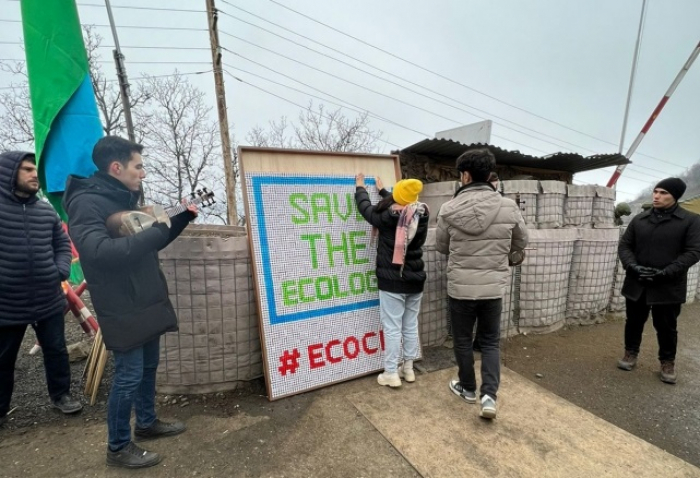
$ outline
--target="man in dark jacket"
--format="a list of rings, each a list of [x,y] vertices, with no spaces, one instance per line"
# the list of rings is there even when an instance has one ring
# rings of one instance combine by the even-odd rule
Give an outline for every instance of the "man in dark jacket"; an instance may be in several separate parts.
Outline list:
[[[641,213],[633,218],[620,242],[619,257],[626,271],[622,292],[626,299],[625,355],[618,363],[619,369],[630,370],[636,365],[644,326],[650,311],[657,334],[661,367],[661,380],[666,383],[676,383],[675,360],[677,344],[677,318],[687,295],[687,270],[700,260],[700,217],[680,207],[677,202],[685,191],[687,185],[679,178],[667,178],[657,184],[653,192],[653,209]]]
[[[152,227],[127,237],[113,237],[105,224],[113,213],[137,209],[142,179],[146,178],[141,155],[142,146],[118,137],[101,138],[93,149],[93,161],[99,170],[90,178],[69,177],[64,198],[65,207],[69,217],[69,232],[80,255],[84,272],[106,347],[113,352],[115,368],[108,404],[108,438],[107,465],[131,468],[153,466],[161,460],[159,455],[142,449],[131,440],[130,412],[135,408],[136,421],[135,440],[140,441],[179,434],[185,430],[184,422],[166,423],[156,418],[155,405],[156,370],[158,366],[160,336],[166,332],[177,330],[177,319],[168,295],[167,282],[159,266],[158,252],[175,239],[196,215],[196,206],[190,206],[186,212],[172,218],[170,230],[165,224],[157,223]]]
[[[72,258],[70,242],[61,225],[59,217],[48,203],[38,200],[39,185],[34,154],[23,152],[7,152],[0,155],[0,425],[4,422],[9,411],[14,382],[15,363],[27,326],[32,324],[42,349],[48,390],[54,407],[67,414],[76,413],[82,409],[81,403],[70,396],[70,368],[64,334],[64,308],[66,304],[60,282],[69,277]]]

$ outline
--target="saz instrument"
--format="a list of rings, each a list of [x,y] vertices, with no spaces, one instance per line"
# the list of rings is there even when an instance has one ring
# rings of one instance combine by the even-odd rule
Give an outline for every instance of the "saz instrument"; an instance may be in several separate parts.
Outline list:
[[[131,236],[137,233],[145,230],[151,227],[156,223],[166,224],[168,228],[171,226],[170,218],[186,211],[188,206],[193,205],[200,205],[200,207],[208,207],[215,203],[214,198],[214,194],[205,188],[191,194],[191,198],[186,202],[167,208],[160,205],[155,205],[147,206],[131,211],[123,211],[115,213],[108,217],[106,225],[110,235],[115,238]]]

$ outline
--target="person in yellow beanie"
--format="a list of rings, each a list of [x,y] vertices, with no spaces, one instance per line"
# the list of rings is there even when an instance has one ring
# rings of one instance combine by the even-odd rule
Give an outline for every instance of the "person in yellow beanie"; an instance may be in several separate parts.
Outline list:
[[[391,194],[394,202],[402,206],[417,202],[419,195],[423,188],[422,182],[416,179],[405,179],[396,183]]]
[[[403,377],[406,382],[415,382],[413,362],[419,355],[417,319],[420,307],[426,275],[422,258],[422,248],[427,236],[429,213],[427,206],[417,201],[424,185],[418,179],[408,179],[397,182],[391,193],[384,189],[380,178],[375,178],[377,188],[382,199],[376,206],[372,204],[364,183],[364,174],[356,175],[356,201],[359,212],[374,228],[378,235],[376,271],[380,302],[380,317],[385,340],[384,371],[378,377],[378,383],[383,386],[401,387]]]

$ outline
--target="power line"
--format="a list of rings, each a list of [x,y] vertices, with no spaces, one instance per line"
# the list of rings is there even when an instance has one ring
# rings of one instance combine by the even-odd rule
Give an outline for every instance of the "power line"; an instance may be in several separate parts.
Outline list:
[[[122,48],[129,49],[144,49],[167,50],[203,50],[210,51],[210,48],[204,47],[192,47],[170,46],[127,46],[121,45]],[[19,46],[24,44],[21,42],[12,42],[0,41],[0,44],[18,45]],[[114,48],[114,45],[99,45],[99,48]]]
[[[162,78],[180,76],[188,76],[206,74],[210,73],[214,70],[203,70],[205,71],[183,72],[179,72],[176,74],[152,75],[131,78],[130,81],[147,79],[154,78]],[[13,89],[26,87],[29,86],[25,83],[24,85],[4,86],[0,88],[1,89]],[[105,81],[109,83],[113,83],[120,81],[117,79],[106,79]]]
[[[329,97],[333,98],[345,104],[339,104],[322,97],[314,95],[299,89],[245,70],[226,64],[223,65],[231,69],[239,71],[272,83],[312,97],[336,106],[349,109],[358,113],[367,113],[369,116],[421,135],[430,136],[430,134],[420,131],[414,129],[373,113],[366,109],[330,94],[305,83],[295,79],[289,76],[275,71],[256,62],[248,60],[280,75],[314,90]],[[349,105],[353,108],[349,108],[345,105]],[[225,72],[232,76],[229,72]]]
[[[207,32],[208,28],[180,27],[151,26],[131,25],[119,25],[119,29],[136,29],[159,30],[186,31],[196,31]],[[81,23],[81,26],[93,26],[98,27],[111,28],[111,26],[107,24]],[[13,23],[21,23],[21,20],[1,19],[0,18],[0,22]]]
[[[591,138],[618,147],[616,143],[595,136],[568,126],[564,124],[540,115],[526,109],[507,102],[496,97],[483,92],[453,79],[422,66],[354,36],[289,7],[275,0],[268,0],[271,2],[285,9],[347,37],[355,40],[365,45],[422,70],[457,85],[505,105],[566,129]],[[643,153],[637,152],[636,154],[678,167],[687,168],[687,166],[677,164]]]
[[[156,61],[129,61],[128,64],[191,64],[211,64],[211,62],[203,61],[163,61],[160,60]],[[22,62],[26,61],[23,59],[16,59],[0,58],[0,62],[5,61]],[[113,61],[105,60],[98,60],[97,63],[113,64]]]
[[[402,100],[351,81],[347,79],[295,59],[236,36],[220,30],[220,33],[244,42],[273,54],[281,57],[337,79],[375,94],[392,100],[405,105],[459,125],[463,125],[463,122],[440,114]],[[547,155],[547,152],[515,141],[504,137],[493,134],[493,136],[531,149]],[[536,140],[544,142],[548,141],[532,137]],[[224,50],[236,54],[232,51],[222,47]],[[520,132],[519,133],[531,137],[533,136]]]
[[[249,25],[315,53],[321,55],[368,75],[404,89],[418,95],[484,120],[495,118],[517,126],[521,128],[592,153],[596,153],[596,151],[574,143],[569,142],[496,115],[488,111],[470,105],[431,89],[425,86],[406,79],[400,79],[409,84],[414,85],[431,93],[445,98],[453,102],[489,116],[484,117],[454,105],[427,95],[421,92],[407,87],[395,81],[382,77],[344,61],[314,49],[257,25],[220,10],[222,14],[241,22]],[[220,0],[224,3],[273,25],[331,50],[383,73],[391,76],[392,73],[338,50],[323,44],[307,36],[298,33],[283,26],[265,19],[246,10],[233,5],[225,0]],[[495,121],[493,122],[507,129],[532,137],[526,133]],[[559,148],[564,148],[561,144],[549,143]],[[540,141],[546,141],[539,138],[533,138]]]
[[[236,76],[224,69],[223,71],[228,75],[234,79],[242,83],[254,88],[267,94],[275,97],[300,108],[305,110],[308,108],[295,102],[277,94],[269,91],[252,83],[246,81]],[[317,112],[310,110],[312,114],[323,118],[330,119],[332,118]],[[398,148],[402,147],[386,140],[381,140],[384,142]]]

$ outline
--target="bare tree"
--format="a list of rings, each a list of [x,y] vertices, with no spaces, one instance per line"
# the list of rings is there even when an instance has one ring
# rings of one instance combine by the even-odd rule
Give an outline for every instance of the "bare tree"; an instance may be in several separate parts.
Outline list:
[[[367,112],[353,118],[346,117],[341,108],[328,112],[322,103],[315,108],[312,101],[308,107],[300,112],[298,118],[298,123],[290,125],[286,117],[282,117],[279,121],[271,121],[268,128],[254,127],[246,136],[246,141],[255,146],[261,146],[293,148],[342,152],[374,152],[377,148],[377,142],[381,140],[382,132],[370,128],[369,119]]]
[[[27,74],[24,62],[0,62],[0,70],[10,73],[18,77],[19,81],[11,83],[8,89],[0,92],[0,144],[7,148],[31,147],[34,142],[34,133]]]
[[[149,77],[132,85],[130,99],[133,112],[136,140],[146,146],[150,176],[146,191],[149,201],[170,205],[206,186],[214,190],[217,196],[216,204],[202,213],[202,222],[226,222],[226,199],[218,124],[212,120],[212,108],[207,106],[205,94],[193,86],[176,71],[172,76],[160,78]],[[24,62],[0,62],[0,68],[15,75],[18,80],[7,90],[0,90],[0,143],[5,147],[34,147],[34,133],[26,67]],[[107,135],[126,134],[123,109],[118,83],[107,78],[99,63],[102,38],[91,26],[85,26],[83,30],[93,88],[104,131]],[[238,175],[237,162],[234,158],[234,172]]]
[[[218,180],[222,177],[220,137],[218,131],[218,124],[212,118],[212,107],[208,106],[203,92],[188,82],[187,78],[175,72],[172,76],[163,78],[147,77],[142,87],[148,99],[140,108],[135,110],[135,116],[143,126],[143,141],[148,157],[147,164],[150,176],[146,191],[147,196],[151,201],[162,204],[172,204],[204,187],[215,188],[217,195],[217,203],[212,209],[203,211],[203,222],[221,221],[225,223],[225,196]]]

